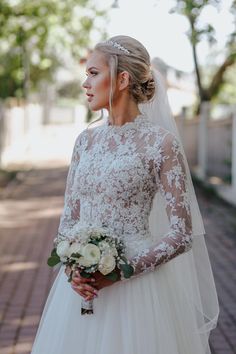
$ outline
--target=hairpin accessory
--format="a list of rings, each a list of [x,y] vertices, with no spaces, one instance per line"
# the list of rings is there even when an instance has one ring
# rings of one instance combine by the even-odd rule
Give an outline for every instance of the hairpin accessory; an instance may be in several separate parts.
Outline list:
[[[114,47],[126,53],[126,54],[130,54],[130,51],[118,43],[114,41],[110,40],[106,41],[105,43]]]

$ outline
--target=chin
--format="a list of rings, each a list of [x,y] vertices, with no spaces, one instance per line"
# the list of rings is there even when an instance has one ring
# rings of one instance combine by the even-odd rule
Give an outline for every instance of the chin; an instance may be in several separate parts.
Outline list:
[[[109,109],[107,107],[103,105],[89,104],[90,111],[91,110],[95,112],[103,109]]]

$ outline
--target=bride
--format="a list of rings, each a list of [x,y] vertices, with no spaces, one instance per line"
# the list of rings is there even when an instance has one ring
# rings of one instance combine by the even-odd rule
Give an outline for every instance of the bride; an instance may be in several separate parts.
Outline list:
[[[106,225],[124,241],[126,255],[133,269],[133,276],[127,280],[118,268],[118,281],[112,282],[97,272],[90,280],[81,277],[79,268],[73,274],[71,284],[66,280],[72,270],[62,265],[49,294],[41,319],[31,354],[210,354],[208,341],[210,332],[217,324],[218,304],[214,281],[204,239],[205,233],[186,158],[175,123],[170,111],[165,88],[161,75],[151,67],[149,54],[144,46],[136,39],[126,36],[117,36],[96,45],[87,62],[87,80],[83,83],[90,109],[94,111],[106,109],[109,117],[99,119],[100,124],[91,125],[80,134],[75,143],[65,191],[65,203],[57,235],[69,235],[74,225],[79,222],[96,226]],[[84,306],[93,304],[93,314],[81,315],[81,301]]]

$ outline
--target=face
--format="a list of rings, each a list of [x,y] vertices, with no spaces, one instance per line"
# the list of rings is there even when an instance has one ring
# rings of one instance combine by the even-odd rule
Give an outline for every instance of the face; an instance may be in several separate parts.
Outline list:
[[[86,89],[86,94],[88,98],[88,102],[90,110],[96,111],[104,108],[107,109],[109,108],[110,81],[110,73],[108,64],[106,62],[104,55],[98,51],[94,51],[88,58],[86,68],[87,78],[82,86]]]

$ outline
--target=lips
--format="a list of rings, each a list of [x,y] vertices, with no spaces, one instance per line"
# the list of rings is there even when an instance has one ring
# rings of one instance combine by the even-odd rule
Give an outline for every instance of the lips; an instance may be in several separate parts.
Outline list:
[[[92,99],[94,95],[86,93],[86,94],[88,97],[88,98],[89,103]]]

